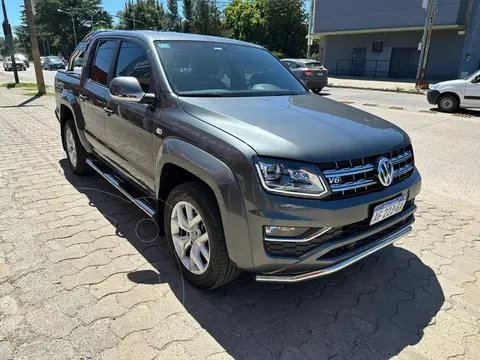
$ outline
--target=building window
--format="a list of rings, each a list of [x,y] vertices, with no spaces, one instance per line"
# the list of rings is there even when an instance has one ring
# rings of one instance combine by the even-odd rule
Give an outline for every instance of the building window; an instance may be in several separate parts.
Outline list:
[[[377,41],[378,42],[373,42],[372,48],[372,52],[375,53],[379,53],[383,52],[383,42]]]

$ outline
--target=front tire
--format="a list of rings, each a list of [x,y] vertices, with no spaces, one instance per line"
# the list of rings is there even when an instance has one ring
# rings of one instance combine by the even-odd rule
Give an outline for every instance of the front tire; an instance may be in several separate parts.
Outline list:
[[[74,173],[80,175],[84,175],[90,173],[91,169],[86,162],[87,158],[87,153],[84,148],[79,139],[77,131],[74,123],[72,119],[69,119],[65,122],[62,133],[63,138],[63,142],[69,163]]]
[[[232,281],[241,273],[229,257],[226,244],[222,220],[215,197],[206,186],[198,182],[189,182],[180,185],[173,189],[167,199],[164,215],[165,232],[171,251],[178,261],[183,277],[192,284],[199,288],[206,289],[213,289]]]
[[[442,112],[453,113],[457,111],[459,107],[459,102],[456,96],[455,96],[451,94],[446,94],[441,96],[438,100],[437,105],[438,107]]]
[[[312,90],[315,94],[319,94],[322,90],[324,88],[315,88],[317,89],[312,89]]]

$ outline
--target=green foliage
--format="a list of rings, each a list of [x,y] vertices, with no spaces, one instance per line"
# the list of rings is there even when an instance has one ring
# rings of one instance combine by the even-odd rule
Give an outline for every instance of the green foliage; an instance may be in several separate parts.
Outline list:
[[[304,56],[306,49],[307,21],[307,17],[303,0],[232,0],[230,4],[225,7],[224,12],[224,20],[223,25],[229,37],[264,45],[272,51],[277,51],[291,57],[299,57]]]
[[[184,0],[183,3],[183,8],[184,20],[182,26],[182,31],[186,33],[190,33],[194,31],[193,24],[193,5],[192,0]]]
[[[104,28],[110,28],[112,24],[112,17],[107,14],[106,16],[100,14],[102,0],[35,0],[35,17],[40,53],[44,55],[61,53],[66,55],[71,53],[77,44],[75,42],[73,29],[72,16],[64,13],[59,13],[56,9],[60,9],[70,12],[74,17],[77,41],[81,41],[82,38],[91,31],[92,26]],[[25,48],[26,55],[31,56],[31,50],[30,37],[26,19],[25,9],[21,10],[21,25],[15,28],[16,37],[18,38],[17,48]]]
[[[167,30],[169,31],[173,31],[177,32],[181,31],[182,26],[180,17],[178,13],[178,5],[176,0],[168,0],[167,3],[167,7],[168,11],[167,16]]]
[[[120,29],[142,29],[165,30],[167,26],[167,15],[161,3],[157,0],[138,0],[135,2],[132,0],[128,0],[125,4],[124,9],[118,12],[117,15],[124,18],[133,19],[135,20],[120,19],[119,26]]]
[[[198,34],[213,35],[217,36],[221,35],[221,24],[220,13],[216,6],[215,1],[209,0],[193,0],[193,24],[194,32]]]

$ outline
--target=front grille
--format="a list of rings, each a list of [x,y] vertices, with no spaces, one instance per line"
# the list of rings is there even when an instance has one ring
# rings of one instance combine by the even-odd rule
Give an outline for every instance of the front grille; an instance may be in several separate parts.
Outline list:
[[[351,160],[320,164],[319,165],[324,174],[331,189],[332,193],[326,200],[333,199],[344,198],[380,190],[384,188],[377,180],[376,162],[378,158],[385,157],[390,159],[394,167],[394,179],[392,185],[411,175],[414,168],[413,148],[409,146],[384,154]]]
[[[369,229],[371,217],[370,217],[361,221],[340,227],[333,228],[316,238],[304,243],[296,242],[292,242],[264,241],[264,248],[268,254],[274,256],[299,257],[322,244],[324,244],[334,240],[340,240],[355,235],[359,235]],[[385,235],[389,232],[393,232],[397,228],[397,224],[396,224],[388,228],[367,238],[371,241]],[[414,203],[414,198],[405,204],[404,211],[408,211]],[[405,220],[398,223],[398,228],[413,217],[412,215]],[[352,246],[358,243],[362,243],[364,246],[366,238],[347,246]],[[333,251],[327,254],[329,256]],[[387,219],[383,221],[389,221]]]

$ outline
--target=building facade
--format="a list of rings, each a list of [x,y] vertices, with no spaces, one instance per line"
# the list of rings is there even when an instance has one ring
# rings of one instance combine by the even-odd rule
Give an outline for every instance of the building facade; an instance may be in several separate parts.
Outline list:
[[[315,0],[313,24],[314,37],[319,39],[319,55],[332,75],[380,78],[415,79],[420,55],[419,45],[422,39],[427,12],[423,7],[427,0]],[[480,18],[480,0],[437,0],[436,10],[431,43],[428,59],[426,79],[431,81],[453,79],[470,73],[480,68]]]

